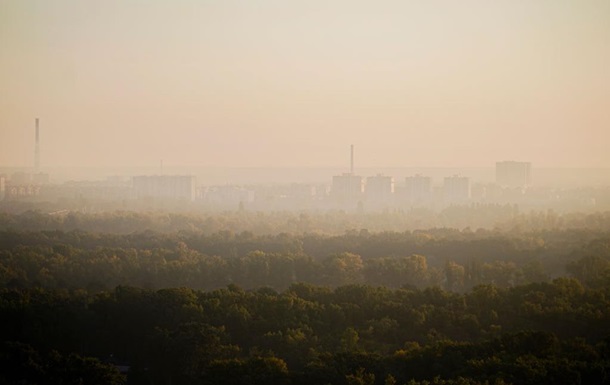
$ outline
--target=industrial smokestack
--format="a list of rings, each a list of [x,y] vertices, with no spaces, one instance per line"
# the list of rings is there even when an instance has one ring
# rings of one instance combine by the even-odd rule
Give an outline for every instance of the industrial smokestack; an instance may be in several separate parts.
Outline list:
[[[350,168],[350,172],[353,176],[354,172],[354,146],[352,143],[351,148],[351,155]]]
[[[39,173],[40,165],[40,158],[39,137],[39,118],[36,118],[35,121],[35,171]]]

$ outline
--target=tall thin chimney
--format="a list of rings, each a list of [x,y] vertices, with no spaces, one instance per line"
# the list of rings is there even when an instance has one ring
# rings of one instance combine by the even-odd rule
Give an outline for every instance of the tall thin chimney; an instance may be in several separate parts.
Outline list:
[[[35,121],[35,171],[38,172],[40,171],[40,158],[39,137],[39,118],[36,118]]]
[[[354,146],[352,143],[351,148],[351,155],[350,168],[350,172],[353,176],[354,172]]]

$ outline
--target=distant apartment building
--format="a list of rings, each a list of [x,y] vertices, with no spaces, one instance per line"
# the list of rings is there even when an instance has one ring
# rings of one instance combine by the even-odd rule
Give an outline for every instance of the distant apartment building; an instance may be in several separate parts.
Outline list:
[[[389,203],[393,199],[394,189],[394,181],[393,177],[380,174],[379,175],[368,177],[366,181],[365,192],[367,200],[375,202],[382,202]]]
[[[11,183],[6,186],[5,191],[4,199],[8,200],[12,200],[16,199],[37,197],[40,196],[41,189],[41,185],[29,184],[23,184],[15,185]]]
[[[470,180],[468,177],[464,177],[456,175],[444,178],[443,191],[445,202],[450,203],[461,203],[465,202],[469,200],[471,195]]]
[[[133,176],[133,190],[136,198],[151,198],[179,200],[186,200],[190,201],[194,200],[196,189],[194,176],[170,175],[156,175],[148,176]]]
[[[474,183],[471,187],[471,199],[476,202],[486,202],[487,200],[487,186],[484,184],[478,183]]]
[[[41,185],[44,181],[34,177],[41,174],[33,174],[25,172],[17,172],[12,174],[10,180],[4,182],[4,199],[10,200],[26,198],[39,197],[41,193]],[[42,174],[47,176],[46,181],[48,183],[48,174]]]
[[[204,189],[201,199],[208,204],[225,208],[237,208],[239,204],[250,203],[254,202],[255,198],[255,191],[244,187],[231,185],[224,186],[211,186]]]
[[[81,180],[79,181],[69,181],[59,185],[44,185],[41,195],[50,200],[83,199],[92,202],[118,202],[132,197],[131,181],[125,181],[121,184],[104,181],[93,181]]]
[[[416,176],[405,177],[405,194],[406,199],[410,202],[419,203],[429,201],[432,197],[432,184],[431,179],[432,178],[420,175],[414,175]]]
[[[349,173],[345,173],[341,175],[333,176],[331,194],[335,199],[342,200],[356,200],[361,199],[363,191],[363,177]]]
[[[501,162],[496,162],[496,183],[502,187],[515,188],[521,188],[529,186],[531,183],[531,162],[503,161]]]

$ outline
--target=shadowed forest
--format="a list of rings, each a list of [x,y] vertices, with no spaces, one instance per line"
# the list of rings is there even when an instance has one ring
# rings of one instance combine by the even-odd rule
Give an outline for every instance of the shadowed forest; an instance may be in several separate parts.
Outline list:
[[[0,316],[3,321],[0,383],[175,384],[542,384],[610,384],[610,214],[559,215],[549,212],[518,215],[505,224],[489,230],[434,228],[412,231],[375,231],[359,226],[396,215],[389,213],[372,216],[340,213],[310,214],[227,213],[210,215],[118,212],[111,213],[54,215],[28,212],[21,214],[2,214],[0,221]],[[265,222],[266,231],[254,231],[256,222]],[[303,225],[318,231],[297,231]]]

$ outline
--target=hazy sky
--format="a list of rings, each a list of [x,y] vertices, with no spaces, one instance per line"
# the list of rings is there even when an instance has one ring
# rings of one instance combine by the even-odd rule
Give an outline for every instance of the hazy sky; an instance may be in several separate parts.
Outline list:
[[[496,160],[531,160],[535,166],[610,166],[610,0],[379,1],[153,0],[0,0],[0,166],[33,166],[35,116],[41,118],[41,160],[45,166],[152,166],[160,164],[198,166],[337,166],[349,164],[349,144],[355,144],[358,166],[492,166]]]

